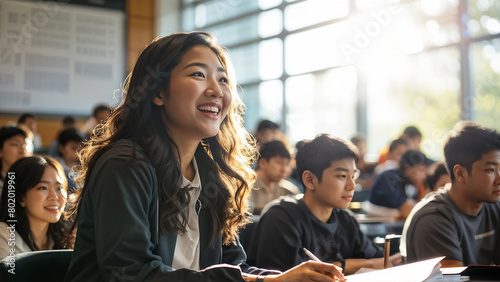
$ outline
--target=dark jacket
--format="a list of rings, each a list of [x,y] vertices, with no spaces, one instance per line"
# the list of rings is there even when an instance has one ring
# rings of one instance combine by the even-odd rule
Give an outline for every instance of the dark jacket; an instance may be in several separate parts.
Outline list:
[[[275,204],[264,213],[260,219],[253,236],[249,251],[249,263],[270,269],[285,270],[311,259],[304,253],[303,248],[310,250],[322,261],[327,262],[344,261],[351,258],[360,258],[367,259],[383,257],[383,249],[377,246],[363,234],[356,220],[344,210],[333,209],[331,217],[326,223],[321,221],[313,215],[301,198],[302,194],[295,196],[285,196],[271,203]]]
[[[158,184],[154,168],[140,148],[130,140],[120,140],[110,147],[96,162],[89,177],[87,190],[82,200],[80,209],[76,242],[73,257],[65,281],[243,281],[240,269],[236,267],[219,267],[200,272],[186,269],[173,270],[171,267],[177,238],[176,234],[162,235],[159,230],[158,193]],[[220,234],[213,248],[209,246],[211,216],[207,205],[219,201],[226,201],[220,193],[214,193],[213,184],[221,182],[210,177],[205,164],[197,158],[202,188],[200,199],[202,207],[199,214],[200,246],[200,268],[203,269],[210,266],[223,263],[240,267],[242,271],[251,273],[263,271],[248,266],[245,262],[246,256],[238,241],[236,245],[222,246]]]

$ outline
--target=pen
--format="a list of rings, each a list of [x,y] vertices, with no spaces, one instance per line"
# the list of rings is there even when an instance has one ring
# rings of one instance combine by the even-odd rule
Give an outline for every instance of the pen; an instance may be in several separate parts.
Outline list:
[[[321,260],[317,258],[314,254],[305,248],[303,248],[303,250],[307,256],[308,256],[313,260],[317,262],[322,262]],[[345,281],[344,279],[338,280],[338,279],[337,277],[335,281]],[[340,268],[336,266],[334,267],[337,267],[342,273],[342,268]]]
[[[314,254],[305,248],[303,248],[304,251],[306,255],[310,257],[313,260],[317,262],[322,262],[321,260],[317,258]]]

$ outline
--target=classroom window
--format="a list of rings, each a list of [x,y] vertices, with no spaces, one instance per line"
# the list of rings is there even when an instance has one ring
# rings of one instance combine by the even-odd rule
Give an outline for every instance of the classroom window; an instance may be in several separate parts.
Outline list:
[[[328,133],[349,139],[357,132],[364,133],[368,139],[368,152],[375,154],[401,133],[404,126],[411,124],[418,126],[424,133],[423,151],[435,159],[442,158],[442,144],[451,127],[460,119],[469,119],[498,129],[500,94],[500,1],[492,0],[302,0],[183,0],[183,26],[184,31],[207,30],[217,35],[219,42],[229,48],[247,110],[244,125],[252,132],[260,119],[266,118],[282,124],[282,128],[291,142],[311,138],[320,133]]]
[[[471,48],[471,57],[470,57],[473,82],[474,95],[472,101],[473,116],[476,121],[483,125],[500,130],[500,125],[498,122],[500,118],[500,39],[495,39],[490,41],[485,41],[474,43]]]

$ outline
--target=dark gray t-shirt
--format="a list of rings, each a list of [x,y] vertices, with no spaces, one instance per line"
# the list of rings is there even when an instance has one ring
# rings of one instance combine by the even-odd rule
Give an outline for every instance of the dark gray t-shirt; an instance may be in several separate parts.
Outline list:
[[[485,203],[477,216],[468,215],[456,207],[449,196],[446,189],[441,189],[430,194],[416,206],[406,221],[402,241],[402,248],[406,247],[408,262],[418,261],[440,256],[444,256],[448,259],[460,260],[465,265],[482,264],[480,265],[500,264],[500,202],[494,203]]]

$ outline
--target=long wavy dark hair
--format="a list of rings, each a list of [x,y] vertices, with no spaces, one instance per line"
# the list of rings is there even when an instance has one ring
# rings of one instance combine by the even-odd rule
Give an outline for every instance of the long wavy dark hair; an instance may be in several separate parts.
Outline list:
[[[86,192],[85,185],[89,179],[93,167],[99,157],[115,142],[121,139],[131,139],[142,149],[155,169],[159,185],[160,203],[160,228],[162,233],[178,234],[186,231],[187,217],[186,208],[189,203],[188,189],[182,189],[182,175],[180,167],[180,157],[178,148],[167,130],[168,125],[162,119],[163,108],[154,104],[153,99],[162,91],[169,96],[170,76],[171,70],[180,62],[183,55],[194,46],[205,45],[213,51],[228,74],[228,84],[231,89],[233,98],[227,115],[223,121],[217,135],[200,141],[197,151],[198,161],[210,169],[209,174],[216,175],[218,194],[223,196],[225,202],[215,204],[213,200],[208,203],[213,223],[210,243],[213,244],[221,231],[224,245],[235,241],[239,227],[246,223],[247,200],[250,195],[252,185],[255,180],[255,174],[250,168],[250,164],[255,161],[256,153],[254,138],[243,128],[243,115],[245,107],[237,93],[237,85],[232,66],[223,47],[217,45],[214,37],[204,32],[192,32],[190,33],[177,33],[164,37],[157,38],[142,51],[131,74],[126,78],[123,89],[124,99],[105,122],[97,126],[89,140],[78,153],[81,165],[77,169],[79,176],[76,180],[83,188],[77,192],[73,211],[78,219],[78,204]]]
[[[24,208],[20,206],[20,200],[26,195],[27,191],[33,188],[39,183],[48,167],[54,168],[59,176],[63,181],[63,188],[67,193],[67,181],[65,176],[63,166],[51,157],[34,155],[36,156],[22,158],[14,163],[9,169],[5,180],[1,197],[0,222],[6,222],[9,220],[18,220],[15,224],[15,228],[23,240],[29,246],[32,251],[38,251],[39,249],[34,242],[29,221]],[[49,223],[48,233],[54,242],[54,249],[64,249],[69,248],[68,239],[69,224],[63,214],[57,223]],[[15,208],[14,217],[9,216],[12,214],[9,210],[9,199],[13,199],[7,195],[14,192],[15,202]],[[8,174],[15,175],[15,179],[9,179]],[[13,185],[16,189],[9,189],[9,184]]]

